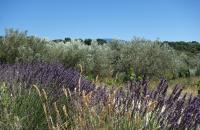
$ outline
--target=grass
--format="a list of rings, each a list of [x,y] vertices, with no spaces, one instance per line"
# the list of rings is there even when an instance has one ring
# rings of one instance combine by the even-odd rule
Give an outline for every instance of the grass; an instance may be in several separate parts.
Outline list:
[[[191,94],[196,95],[198,91],[197,84],[200,80],[200,77],[198,76],[194,77],[180,78],[179,78],[171,80],[168,81],[169,86],[170,86],[168,90],[170,94],[171,92],[172,91],[174,86],[178,84],[182,85],[183,87],[184,85],[183,93],[193,93]],[[158,85],[160,81],[158,80],[154,80],[150,81],[149,85],[151,89],[154,89],[156,85],[157,86]]]
[[[46,91],[34,85],[31,89],[16,94],[15,97],[10,95],[7,86],[4,82],[1,86],[1,90],[5,89],[1,93],[0,103],[1,107],[0,115],[0,129],[5,130],[19,130],[23,129],[28,130],[32,129],[45,130],[45,129],[52,130],[70,129],[73,130],[92,130],[96,129],[105,130],[113,130],[118,129],[122,130],[133,129],[141,130],[145,121],[145,118],[141,118],[141,115],[138,113],[134,113],[134,115],[129,111],[125,112],[121,110],[117,112],[112,109],[114,105],[112,101],[113,99],[114,93],[107,98],[109,99],[106,103],[100,110],[97,108],[101,108],[98,105],[94,107],[88,107],[91,101],[91,97],[92,93],[87,95],[78,91],[72,94],[69,90],[63,89],[64,96],[57,102],[51,103],[51,97],[49,97]],[[154,129],[158,127],[154,124],[149,130]],[[18,86],[14,86],[17,88]]]
[[[13,95],[8,91],[8,86],[4,83],[2,83],[0,87],[1,88],[0,101],[0,116],[0,129],[5,130],[16,130],[27,129],[25,130],[32,129],[44,129],[46,128],[45,125],[46,124],[43,111],[42,108],[41,102],[40,102],[38,94],[33,90],[22,90],[20,93],[19,91]],[[16,84],[15,88],[19,90],[20,88],[20,84],[18,87]]]

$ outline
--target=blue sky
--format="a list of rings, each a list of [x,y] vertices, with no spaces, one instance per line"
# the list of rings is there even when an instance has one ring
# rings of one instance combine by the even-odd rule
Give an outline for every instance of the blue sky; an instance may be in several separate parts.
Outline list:
[[[193,40],[200,41],[200,0],[0,0],[0,35],[3,35],[5,28],[13,28],[21,30],[28,30],[28,34],[51,39],[68,37],[77,38],[115,38],[129,40],[135,36],[153,40],[157,38],[161,40],[182,40],[189,41]]]

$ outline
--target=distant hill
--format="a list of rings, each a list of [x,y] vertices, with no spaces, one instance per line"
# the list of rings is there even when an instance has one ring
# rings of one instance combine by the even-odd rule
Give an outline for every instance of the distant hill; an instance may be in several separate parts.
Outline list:
[[[113,41],[117,41],[123,43],[128,43],[130,41],[119,39],[108,38],[104,38],[104,40],[105,40],[109,43]]]

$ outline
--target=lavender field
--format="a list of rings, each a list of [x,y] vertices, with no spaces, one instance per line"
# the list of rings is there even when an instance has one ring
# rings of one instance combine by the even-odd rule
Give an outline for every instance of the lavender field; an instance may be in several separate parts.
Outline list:
[[[161,79],[159,84],[152,91],[148,86],[148,81],[144,80],[133,82],[128,82],[122,87],[113,86],[109,87],[102,85],[96,85],[87,80],[79,71],[72,69],[66,69],[63,65],[58,63],[50,64],[43,62],[32,62],[34,63],[22,64],[0,64],[1,93],[0,104],[1,113],[0,120],[1,121],[0,126],[1,129],[48,129],[52,130],[67,129],[139,129],[149,130],[172,129],[191,129],[198,130],[200,123],[200,96],[187,93],[182,93],[183,87],[179,85],[176,85],[171,93],[167,95],[168,85],[166,79]]]

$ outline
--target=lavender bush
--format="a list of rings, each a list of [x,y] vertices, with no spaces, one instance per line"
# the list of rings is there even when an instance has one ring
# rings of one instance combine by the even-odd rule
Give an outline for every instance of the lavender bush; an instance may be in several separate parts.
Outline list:
[[[22,64],[1,64],[0,67],[0,73],[1,73],[0,77],[0,81],[2,82],[7,81],[10,85],[11,89],[15,89],[11,86],[16,83],[22,83],[24,87],[29,88],[32,84],[36,84],[42,86],[43,86],[43,88],[51,89],[49,90],[60,92],[61,89],[62,91],[62,87],[66,87],[72,90],[76,87],[78,87],[78,83],[80,79],[80,84],[79,88],[88,92],[92,90],[95,87],[91,83],[82,76],[81,77],[80,73],[72,69],[65,69],[65,68],[62,64],[56,63],[52,64],[48,64],[44,62],[32,62],[34,63]]]

